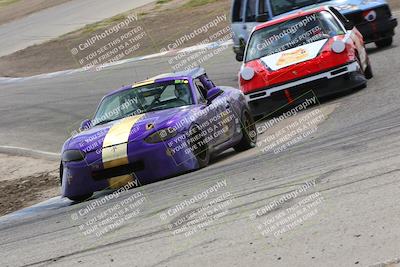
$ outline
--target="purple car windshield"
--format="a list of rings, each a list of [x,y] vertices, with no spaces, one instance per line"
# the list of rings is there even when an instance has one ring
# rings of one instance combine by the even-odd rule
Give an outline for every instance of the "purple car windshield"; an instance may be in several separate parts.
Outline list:
[[[136,87],[135,86],[131,89],[121,91],[114,94],[110,95],[103,99],[93,119],[94,125],[102,124],[127,117],[153,111],[169,109],[193,104],[193,100],[190,88],[190,83],[186,80],[170,80],[172,81],[160,82],[156,82]]]

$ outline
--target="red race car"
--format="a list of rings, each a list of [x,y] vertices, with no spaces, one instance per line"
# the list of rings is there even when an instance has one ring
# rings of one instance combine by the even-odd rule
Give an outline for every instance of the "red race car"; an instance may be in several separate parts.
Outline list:
[[[308,92],[318,97],[322,97],[342,91],[364,86],[373,75],[368,55],[367,55],[362,35],[343,15],[333,7],[325,6],[303,11],[262,24],[254,28],[246,47],[244,61],[239,74],[240,87],[246,96],[254,116],[269,114],[288,104],[294,103]]]

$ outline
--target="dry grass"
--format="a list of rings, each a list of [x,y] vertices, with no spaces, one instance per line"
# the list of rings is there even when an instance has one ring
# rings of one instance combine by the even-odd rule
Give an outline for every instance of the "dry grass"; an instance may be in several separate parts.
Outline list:
[[[390,5],[392,9],[400,9],[400,0],[389,0],[389,5]]]
[[[218,27],[207,33],[198,36],[184,43],[184,47],[196,44],[202,41],[214,32],[229,25],[229,13],[231,0],[220,0],[192,8],[186,6],[187,0],[174,0],[155,8],[151,12],[144,10],[135,10],[134,14],[142,14],[137,22],[130,24],[128,28],[122,30],[116,35],[112,35],[96,43],[96,46],[90,51],[85,51],[85,55],[80,54],[74,57],[70,50],[80,44],[85,43],[87,39],[96,34],[101,34],[107,28],[125,19],[130,13],[128,12],[100,22],[88,25],[82,29],[65,35],[57,39],[39,45],[35,45],[14,53],[10,55],[0,58],[0,76],[18,77],[19,76],[28,76],[37,74],[82,67],[78,62],[84,56],[103,46],[136,27],[141,26],[146,33],[146,37],[142,39],[140,49],[127,55],[126,58],[160,52],[160,50],[185,34],[189,34],[196,29],[205,25],[215,18],[224,14],[227,16],[227,20],[220,23]]]
[[[28,15],[42,10],[48,8],[67,2],[72,0],[0,0],[0,25],[23,17]]]

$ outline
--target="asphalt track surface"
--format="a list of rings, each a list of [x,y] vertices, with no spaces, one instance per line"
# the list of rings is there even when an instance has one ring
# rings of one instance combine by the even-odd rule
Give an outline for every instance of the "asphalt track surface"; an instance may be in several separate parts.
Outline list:
[[[111,1],[103,0],[73,0],[60,5],[43,10],[22,18],[7,23],[0,26],[0,56],[7,55],[25,48],[32,45],[41,43],[52,39],[67,33],[81,28],[87,24],[97,22],[121,13],[144,5],[153,2],[153,0],[115,0]]]
[[[86,216],[76,216],[83,209],[105,195],[98,195],[95,200],[73,205],[67,200],[53,199],[32,208],[0,219],[0,266],[90,266],[353,266],[368,266],[383,262],[399,262],[400,240],[399,220],[400,184],[400,136],[399,103],[400,35],[396,35],[395,46],[383,50],[369,49],[375,76],[365,88],[326,101],[303,114],[319,109],[327,115],[310,137],[281,153],[261,153],[258,148],[239,154],[230,151],[215,159],[212,165],[202,170],[130,190],[98,207]],[[169,69],[166,58],[118,66],[98,72],[82,73],[39,80],[33,79],[10,84],[0,84],[0,144],[54,152],[58,152],[69,131],[87,115],[93,112],[102,95],[112,89]],[[171,217],[160,219],[169,209],[225,179],[227,184],[218,193],[230,193],[233,199],[225,215],[188,237],[176,233],[168,227],[205,202],[198,202]],[[125,200],[129,200],[139,192],[146,197],[139,213],[116,230],[99,237],[83,234],[79,227],[89,221],[92,216],[106,211]],[[295,204],[299,200],[318,191],[323,198],[313,216],[279,236],[261,234],[258,227],[267,218]],[[239,64],[235,62],[230,49],[206,62],[205,67],[217,84],[235,86]],[[257,210],[301,186],[308,181],[315,181],[316,185],[297,198],[286,202],[271,214],[253,217]],[[271,128],[263,137],[273,133]]]

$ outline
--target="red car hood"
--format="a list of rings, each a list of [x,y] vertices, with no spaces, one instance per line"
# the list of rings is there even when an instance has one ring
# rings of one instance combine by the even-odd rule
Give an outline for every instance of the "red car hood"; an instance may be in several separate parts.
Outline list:
[[[318,41],[304,45],[291,49],[264,57],[260,59],[264,64],[274,71],[287,67],[316,58],[325,44],[328,42],[328,39],[324,39],[319,41]]]
[[[333,52],[331,48],[334,41],[345,39],[345,34],[328,39],[322,40],[271,55],[245,63],[241,68],[253,68],[255,75],[251,80],[244,80],[239,73],[240,87],[243,93],[247,94],[270,87],[275,86],[296,80],[325,71],[329,70],[355,60],[355,51],[351,42],[346,42],[346,50],[342,53],[338,54]]]

